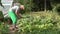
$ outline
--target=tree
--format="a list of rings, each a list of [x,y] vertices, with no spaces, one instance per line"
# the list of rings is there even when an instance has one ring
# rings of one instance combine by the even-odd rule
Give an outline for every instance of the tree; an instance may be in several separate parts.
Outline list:
[[[4,7],[1,2],[1,0],[0,1],[0,6]]]

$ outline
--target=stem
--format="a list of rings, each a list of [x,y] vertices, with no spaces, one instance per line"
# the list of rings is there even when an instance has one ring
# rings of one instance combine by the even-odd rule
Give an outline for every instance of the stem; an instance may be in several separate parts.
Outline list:
[[[46,11],[46,0],[45,1],[45,13]]]

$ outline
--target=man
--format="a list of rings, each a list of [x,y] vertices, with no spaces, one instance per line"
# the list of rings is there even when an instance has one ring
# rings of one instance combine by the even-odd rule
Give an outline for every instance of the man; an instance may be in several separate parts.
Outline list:
[[[13,6],[13,7],[9,9],[8,15],[11,19],[7,21],[10,23],[11,23],[10,20],[12,20],[13,29],[16,28],[17,18],[20,18],[22,16],[20,15],[19,14],[19,10],[24,10],[24,5],[20,5],[20,7],[18,6]]]

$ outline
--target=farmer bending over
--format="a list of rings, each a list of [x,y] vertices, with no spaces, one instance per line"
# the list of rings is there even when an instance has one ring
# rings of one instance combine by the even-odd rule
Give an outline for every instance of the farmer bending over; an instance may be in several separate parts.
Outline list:
[[[13,6],[13,7],[9,9],[8,15],[12,21],[13,29],[16,28],[17,18],[20,18],[22,16],[20,15],[19,14],[19,10],[24,10],[24,5],[20,5],[20,7],[18,6]],[[11,23],[9,20],[7,21]]]

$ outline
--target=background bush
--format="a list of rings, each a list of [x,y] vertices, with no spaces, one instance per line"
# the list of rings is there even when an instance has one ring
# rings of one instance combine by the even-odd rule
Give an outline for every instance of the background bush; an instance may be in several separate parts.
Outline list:
[[[44,0],[13,0],[16,2],[23,4],[25,7],[25,12],[29,12],[33,10],[34,11],[40,11],[41,9],[44,10],[45,8],[44,9],[45,5],[44,3],[45,1]],[[49,10],[53,9],[54,7],[55,6],[60,3],[60,1],[58,0],[46,0],[47,2],[46,9]],[[44,1],[42,2],[40,1]]]

